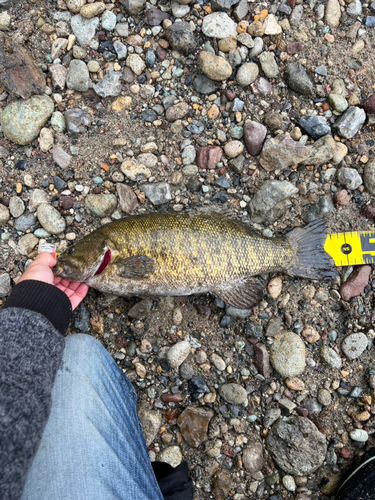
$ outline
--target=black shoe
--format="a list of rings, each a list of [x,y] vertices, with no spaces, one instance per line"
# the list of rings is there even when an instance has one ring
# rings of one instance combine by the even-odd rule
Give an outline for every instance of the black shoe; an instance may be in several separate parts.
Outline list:
[[[363,462],[358,467],[354,468],[340,487],[336,496],[336,500],[375,500],[375,446],[366,452],[362,458]]]

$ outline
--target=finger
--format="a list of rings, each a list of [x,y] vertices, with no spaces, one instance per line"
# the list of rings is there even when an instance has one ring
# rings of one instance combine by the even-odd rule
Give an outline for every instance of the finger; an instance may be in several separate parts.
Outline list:
[[[87,295],[89,288],[89,286],[85,284],[82,283],[76,290],[75,292],[78,297],[82,299]]]
[[[32,263],[36,263],[47,266],[51,268],[56,265],[57,261],[52,255],[47,252],[41,252],[35,259]]]
[[[62,278],[61,281],[61,285],[62,285],[67,288],[68,288],[71,282],[69,282],[71,281],[65,278]]]
[[[69,284],[68,288],[75,291],[81,284],[82,283],[78,282],[71,281]]]
[[[62,278],[59,276],[54,276],[54,285],[58,286],[61,282]]]
[[[72,309],[74,310],[82,301],[87,292],[87,290],[83,295],[83,296],[76,293],[71,297],[70,298],[72,305]],[[84,286],[86,286],[85,284]]]

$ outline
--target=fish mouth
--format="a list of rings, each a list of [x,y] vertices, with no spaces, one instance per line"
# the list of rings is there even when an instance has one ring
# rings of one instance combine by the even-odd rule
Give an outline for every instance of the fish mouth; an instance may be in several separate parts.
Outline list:
[[[112,253],[110,249],[107,249],[107,250],[103,256],[103,257],[98,269],[97,270],[94,275],[95,276],[102,274],[107,267],[110,263],[111,261]]]

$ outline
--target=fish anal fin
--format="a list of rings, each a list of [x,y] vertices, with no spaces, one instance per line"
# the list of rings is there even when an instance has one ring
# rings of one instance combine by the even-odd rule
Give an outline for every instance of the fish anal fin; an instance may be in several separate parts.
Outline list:
[[[249,278],[231,286],[226,285],[215,289],[214,293],[226,303],[240,309],[248,309],[252,307],[262,299],[264,287],[260,280],[256,278]]]
[[[145,255],[135,255],[137,256],[132,256],[117,262],[116,263],[123,278],[138,279],[143,279],[148,278],[150,273],[155,269],[155,262],[152,258]]]

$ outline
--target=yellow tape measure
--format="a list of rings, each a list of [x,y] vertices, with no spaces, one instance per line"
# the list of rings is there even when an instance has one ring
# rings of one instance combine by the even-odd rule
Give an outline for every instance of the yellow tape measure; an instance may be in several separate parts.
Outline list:
[[[347,266],[354,265],[371,264],[375,263],[375,231],[364,231],[362,232],[351,232],[328,234],[325,244],[325,250],[333,259],[337,267],[338,266]]]

